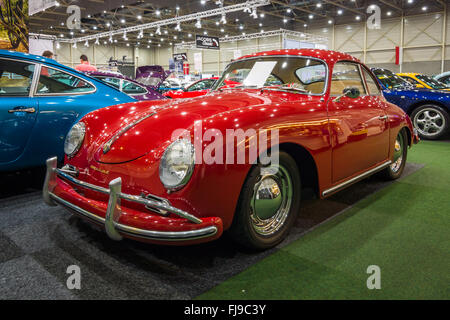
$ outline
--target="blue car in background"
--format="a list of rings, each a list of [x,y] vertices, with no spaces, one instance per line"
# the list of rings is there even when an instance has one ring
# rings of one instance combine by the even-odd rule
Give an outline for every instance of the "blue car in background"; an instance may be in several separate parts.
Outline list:
[[[136,101],[127,95],[99,81],[53,60],[29,54],[0,50],[0,171],[14,171],[44,165],[46,160],[53,155],[62,160],[64,156],[64,143],[66,135],[73,125],[86,114],[92,111],[103,107]]]
[[[406,81],[388,70],[379,68],[373,68],[372,70],[376,76],[383,90],[384,95],[387,100],[403,109],[410,117],[421,138],[425,139],[434,140],[439,139],[449,132],[450,114],[450,92],[425,89],[415,89]]]

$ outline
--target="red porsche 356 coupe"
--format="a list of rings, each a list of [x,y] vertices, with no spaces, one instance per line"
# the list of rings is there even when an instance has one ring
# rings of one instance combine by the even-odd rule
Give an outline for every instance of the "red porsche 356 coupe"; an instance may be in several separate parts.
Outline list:
[[[408,148],[419,140],[408,117],[401,109],[385,100],[375,77],[367,67],[350,55],[330,51],[306,49],[264,52],[243,57],[232,62],[207,96],[181,101],[145,101],[104,108],[88,114],[70,130],[65,142],[66,164],[58,170],[56,158],[49,159],[43,194],[46,203],[53,206],[59,204],[89,221],[104,227],[109,237],[117,241],[124,237],[155,243],[183,245],[216,240],[226,230],[239,243],[252,248],[265,249],[275,246],[285,238],[298,215],[303,188],[313,188],[319,197],[325,198],[362,179],[380,171],[389,179],[399,179],[405,166]],[[256,142],[268,142],[265,148],[258,148],[257,158],[236,162],[237,153],[229,156],[239,135],[243,138],[236,144],[248,152]],[[242,85],[226,88],[222,84],[230,79]],[[263,153],[276,161],[261,161]],[[248,132],[271,132],[257,136]],[[208,160],[205,154],[214,157]]]

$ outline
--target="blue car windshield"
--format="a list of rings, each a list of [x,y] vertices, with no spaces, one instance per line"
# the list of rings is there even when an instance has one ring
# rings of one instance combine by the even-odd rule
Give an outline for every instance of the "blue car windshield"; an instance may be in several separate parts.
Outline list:
[[[405,80],[400,77],[393,74],[386,73],[378,71],[374,71],[375,74],[384,87],[388,88],[389,89],[412,89],[412,85],[411,85]]]

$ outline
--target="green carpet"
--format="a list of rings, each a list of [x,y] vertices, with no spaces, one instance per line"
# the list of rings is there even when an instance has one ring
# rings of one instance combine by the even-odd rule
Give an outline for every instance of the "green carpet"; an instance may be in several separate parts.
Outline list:
[[[450,144],[445,142],[428,142],[424,141],[410,150],[408,162],[425,164],[424,168],[361,201],[357,205],[241,273],[198,297],[198,299],[450,299],[450,293],[450,196]],[[366,283],[369,276],[366,272],[369,265],[378,265],[381,269],[381,290],[368,290]]]

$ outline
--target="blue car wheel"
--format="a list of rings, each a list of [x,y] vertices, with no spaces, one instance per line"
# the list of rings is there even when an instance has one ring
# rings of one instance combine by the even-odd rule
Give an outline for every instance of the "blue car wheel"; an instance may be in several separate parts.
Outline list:
[[[449,116],[447,112],[439,106],[432,104],[426,104],[414,110],[411,115],[412,121],[415,127],[418,131],[421,138],[431,140],[435,140],[439,139],[448,132],[449,124]]]

